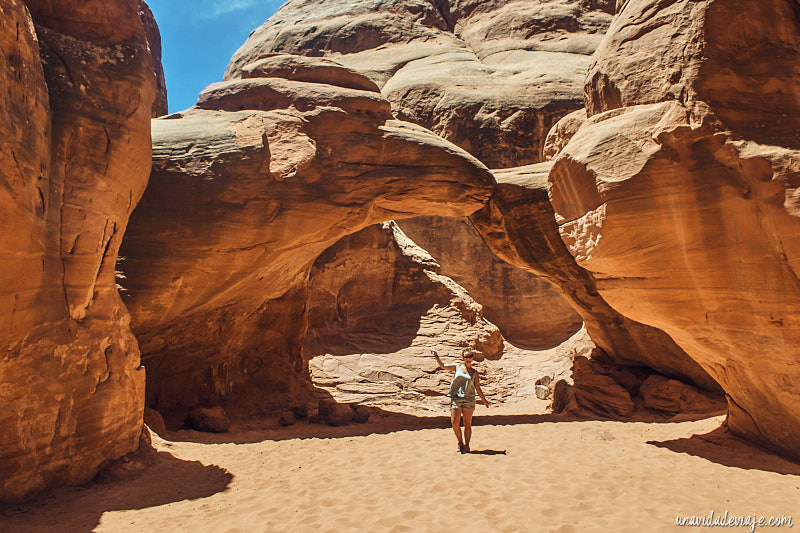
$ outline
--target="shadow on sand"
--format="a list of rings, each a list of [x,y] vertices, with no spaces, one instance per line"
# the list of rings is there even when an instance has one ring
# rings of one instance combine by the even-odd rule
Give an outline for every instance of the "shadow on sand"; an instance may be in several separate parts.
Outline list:
[[[229,472],[215,465],[205,465],[197,461],[181,460],[166,452],[155,452],[151,450],[146,465],[139,465],[134,472],[124,473],[125,463],[112,464],[113,472],[103,470],[94,481],[82,486],[57,489],[33,502],[19,505],[0,505],[0,531],[27,533],[84,533],[92,531],[99,525],[103,512],[142,509],[185,500],[192,500],[208,497],[227,489],[233,478]]]
[[[164,438],[171,441],[216,444],[228,443],[243,444],[261,442],[267,440],[278,441],[292,439],[317,438],[340,438],[392,433],[398,431],[407,431],[450,428],[451,424],[449,416],[420,416],[388,411],[375,407],[370,407],[371,416],[369,421],[364,424],[352,423],[348,425],[336,427],[325,424],[313,424],[306,421],[298,421],[295,425],[288,427],[280,427],[277,417],[264,417],[233,421],[230,432],[226,433],[204,433],[186,429],[168,431]],[[546,422],[563,422],[581,420],[587,420],[562,415],[546,414],[518,414],[516,415],[476,415],[473,421],[473,426],[534,424]]]
[[[712,462],[731,467],[766,471],[775,473],[800,476],[800,464],[791,461],[778,456],[763,448],[735,436],[724,425],[708,433],[665,441],[648,441],[647,444],[668,449],[674,452],[687,454],[703,458]]]

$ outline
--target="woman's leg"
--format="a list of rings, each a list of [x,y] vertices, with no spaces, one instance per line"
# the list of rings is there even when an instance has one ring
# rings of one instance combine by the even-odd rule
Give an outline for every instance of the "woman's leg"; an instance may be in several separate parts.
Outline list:
[[[460,424],[462,412],[462,409],[458,408],[453,408],[455,409],[451,409],[451,420],[452,426],[458,440],[459,446],[461,446],[464,444],[461,431]]]
[[[472,420],[474,409],[461,409],[464,423],[464,444],[468,447],[470,442],[472,431]]]

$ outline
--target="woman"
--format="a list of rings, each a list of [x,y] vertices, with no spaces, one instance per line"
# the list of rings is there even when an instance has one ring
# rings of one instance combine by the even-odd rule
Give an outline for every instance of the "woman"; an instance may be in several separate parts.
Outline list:
[[[455,365],[444,365],[435,350],[430,349],[440,368],[449,371],[455,371],[455,375],[452,381],[448,395],[451,399],[451,418],[452,426],[458,440],[459,453],[470,453],[469,445],[472,431],[472,418],[475,407],[475,393],[477,392],[482,402],[488,407],[490,406],[483,393],[480,386],[480,374],[472,367],[474,352],[468,349],[463,350],[462,354],[463,364]],[[464,432],[463,439],[460,426],[462,418],[464,423]]]

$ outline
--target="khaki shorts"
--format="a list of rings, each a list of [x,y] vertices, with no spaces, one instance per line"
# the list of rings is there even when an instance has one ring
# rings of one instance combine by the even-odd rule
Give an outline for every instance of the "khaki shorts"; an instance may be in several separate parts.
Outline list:
[[[457,398],[452,398],[451,403],[451,409],[469,409],[474,410],[476,404],[475,399]]]

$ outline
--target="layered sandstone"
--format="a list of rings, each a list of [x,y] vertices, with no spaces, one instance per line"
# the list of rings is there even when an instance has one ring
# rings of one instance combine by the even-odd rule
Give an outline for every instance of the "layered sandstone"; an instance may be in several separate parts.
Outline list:
[[[393,221],[368,227],[337,242],[318,257],[310,273],[308,327],[303,349],[316,384],[331,389],[335,396],[347,395],[360,401],[393,396],[391,403],[414,403],[423,405],[427,396],[442,396],[450,383],[446,373],[435,372],[436,364],[429,350],[435,349],[446,358],[459,355],[462,349],[469,347],[479,351],[478,359],[498,360],[503,354],[503,339],[498,329],[484,318],[481,306],[460,286],[441,273],[440,267],[428,253],[409,239]]]
[[[799,346],[800,340],[798,265],[800,261],[800,226],[797,193],[800,172],[798,88],[793,72],[800,58],[800,17],[795,1],[681,1],[666,3],[644,0],[627,0],[598,51],[586,80],[586,102],[590,117],[557,158],[550,174],[551,196],[564,242],[579,264],[591,272],[601,296],[624,315],[664,330],[723,387],[729,398],[728,424],[733,432],[797,457],[800,444]],[[746,20],[748,24],[731,24],[732,20]]]
[[[610,22],[613,7],[609,1],[548,0],[537,2],[494,0],[469,1],[447,0],[432,2],[418,0],[363,2],[293,0],[285,4],[273,17],[253,33],[232,59],[225,79],[240,77],[247,65],[277,52],[327,57],[368,75],[382,90],[397,117],[422,125],[461,147],[491,167],[508,167],[541,161],[543,144],[548,130],[560,117],[583,106],[581,87],[592,54]]]
[[[150,113],[155,94],[156,64],[149,48],[137,1],[97,2],[1,0],[0,5],[0,70],[4,89],[0,104],[0,179],[0,217],[3,231],[0,237],[0,405],[0,500],[20,500],[57,483],[82,483],[92,478],[100,466],[135,449],[141,433],[144,384],[137,343],[129,328],[129,316],[115,289],[115,267],[118,249],[129,215],[147,183],[150,163]]]
[[[611,19],[612,3],[556,0],[535,3],[519,1],[349,2],[332,1],[320,2],[290,1],[248,39],[231,61],[226,77],[247,76],[257,61],[284,53],[327,57],[370,76],[390,102],[395,116],[424,126],[466,150],[491,167],[506,167],[541,161],[545,137],[552,124],[571,111],[583,107],[582,86],[589,59]],[[510,341],[525,347],[540,348],[556,346],[580,328],[580,319],[554,290],[529,272],[507,264],[493,256],[467,221],[437,218],[399,223],[442,263],[444,273],[464,285],[483,305],[489,319],[498,325]]]
[[[483,307],[483,312],[487,319],[498,326],[505,339],[517,346],[537,350],[547,349],[559,345],[578,331],[582,325],[582,319],[552,284],[530,271],[502,260],[489,249],[468,218],[421,217],[398,222],[402,229],[418,244],[430,253],[441,266],[442,272],[462,285]]]
[[[543,158],[548,161],[553,159],[559,154],[585,121],[587,117],[585,109],[579,109],[568,114],[563,117],[550,129],[545,140],[543,151]]]
[[[471,220],[488,245],[499,257],[512,264],[530,271],[551,283],[582,318],[591,339],[619,365],[646,365],[666,375],[687,380],[703,388],[714,390],[717,386],[708,374],[663,332],[657,329],[634,321],[622,315],[609,305],[598,292],[594,275],[577,264],[562,240],[548,195],[547,182],[553,163],[549,162],[494,171],[497,183],[493,196],[485,207],[471,216]]]
[[[309,324],[304,346],[307,357],[324,354],[341,355],[364,353],[390,353],[413,344],[434,347],[443,352],[459,353],[461,349],[469,347],[481,353],[479,359],[500,359],[503,348],[503,340],[497,327],[484,319],[482,307],[463,288],[441,273],[441,268],[429,254],[409,239],[393,221],[368,227],[339,241],[319,256],[315,262],[309,278]]]
[[[153,166],[150,184],[132,219],[123,247],[126,297],[148,372],[147,403],[167,413],[199,405],[235,404],[240,409],[262,409],[308,394],[308,369],[300,355],[307,324],[309,270],[317,256],[340,238],[379,221],[421,215],[464,216],[484,204],[493,186],[492,176],[476,159],[421,127],[392,119],[390,106],[368,79],[332,61],[283,55],[262,58],[240,69],[244,76],[208,86],[192,109],[153,121]]]

